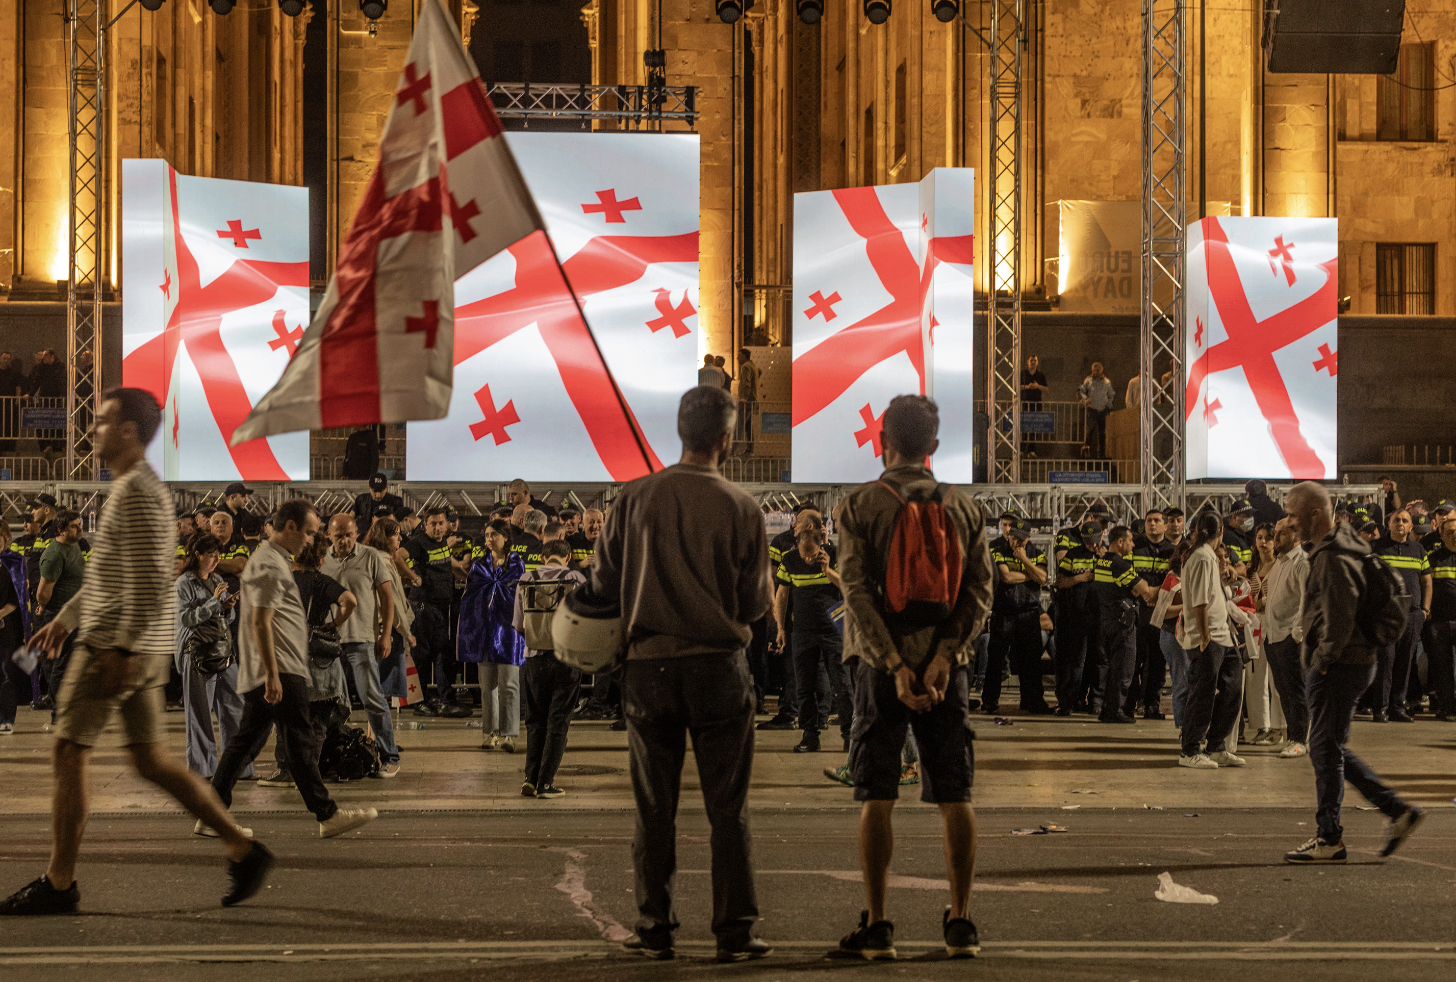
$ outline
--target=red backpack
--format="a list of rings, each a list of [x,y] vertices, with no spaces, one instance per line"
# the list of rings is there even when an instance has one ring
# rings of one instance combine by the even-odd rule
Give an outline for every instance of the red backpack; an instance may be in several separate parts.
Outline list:
[[[938,484],[926,500],[911,500],[882,479],[878,483],[887,488],[901,504],[890,545],[884,582],[886,606],[899,627],[914,629],[934,625],[948,618],[958,598],[963,566],[962,548],[957,531],[944,505],[945,498],[954,490],[953,486]]]

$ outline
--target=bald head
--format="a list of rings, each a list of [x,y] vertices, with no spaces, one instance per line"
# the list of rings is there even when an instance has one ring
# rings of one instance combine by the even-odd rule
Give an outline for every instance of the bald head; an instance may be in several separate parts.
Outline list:
[[[1299,540],[1312,544],[1327,535],[1333,526],[1333,510],[1331,497],[1326,489],[1318,483],[1306,481],[1293,486],[1286,497],[1285,507]]]
[[[513,506],[518,506],[529,503],[531,497],[529,484],[522,479],[514,479],[508,487],[508,501]]]
[[[516,504],[512,511],[510,520],[510,524],[519,530],[524,530],[526,518],[533,510],[528,503]]]
[[[333,544],[336,555],[343,557],[350,555],[354,550],[357,540],[357,525],[353,515],[347,512],[341,512],[333,516],[329,521],[328,530],[329,541]]]

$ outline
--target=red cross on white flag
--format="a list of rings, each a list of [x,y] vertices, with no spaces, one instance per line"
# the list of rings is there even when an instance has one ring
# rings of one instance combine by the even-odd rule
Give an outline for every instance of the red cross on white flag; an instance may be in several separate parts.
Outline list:
[[[793,413],[793,477],[799,481],[872,481],[883,469],[877,423],[894,395],[929,394],[941,402],[941,446],[935,461],[938,475],[954,481],[971,481],[972,454],[974,173],[969,169],[935,169],[921,183],[795,194]]]
[[[425,0],[381,137],[379,160],[339,254],[326,296],[283,376],[234,435],[235,441],[270,433],[444,417],[449,407],[453,382],[454,280],[544,225],[506,143],[500,125],[455,24],[440,0]]]
[[[675,416],[682,393],[696,384],[696,367],[702,358],[698,313],[699,137],[686,134],[547,133],[511,132],[506,138],[546,219],[560,268],[542,234],[530,236],[460,279],[456,284],[455,385],[447,418],[409,424],[410,476],[418,480],[473,480],[485,473],[529,473],[546,480],[624,481],[647,473],[647,465],[615,396],[613,378],[644,436],[653,468],[680,455]],[[589,335],[562,277],[563,269],[592,327]],[[593,336],[612,372],[609,377],[593,346]]]
[[[1330,479],[1336,472],[1338,365],[1338,236],[1336,220],[1262,217],[1206,218],[1188,228],[1188,316],[1193,328],[1186,332],[1187,389],[1185,394],[1187,478]]]
[[[170,438],[153,442],[148,456],[158,473],[170,480],[296,480],[309,478],[308,434],[280,434],[231,446],[231,435],[285,370],[309,316],[307,189],[179,175],[164,160],[124,160],[122,172],[123,342],[123,384],[152,392],[164,409],[163,431]],[[132,285],[161,284],[161,289],[131,289]]]

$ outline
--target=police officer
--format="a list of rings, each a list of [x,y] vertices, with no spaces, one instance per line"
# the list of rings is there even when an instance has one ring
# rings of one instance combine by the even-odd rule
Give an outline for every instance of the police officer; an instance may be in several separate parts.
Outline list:
[[[1440,539],[1428,557],[1432,584],[1429,613],[1426,618],[1423,640],[1428,660],[1428,676],[1431,680],[1433,712],[1440,721],[1456,722],[1456,516],[1448,512],[1438,528]]]
[[[1236,578],[1245,576],[1253,555],[1252,546],[1252,535],[1255,523],[1252,505],[1246,498],[1240,498],[1233,502],[1223,535],[1223,543],[1228,553],[1233,574]]]
[[[1002,669],[1009,663],[1020,679],[1020,708],[1024,713],[1039,715],[1053,712],[1045,702],[1041,665],[1043,646],[1041,632],[1041,589],[1048,580],[1046,557],[1041,550],[1029,542],[1030,528],[1025,519],[1011,519],[1007,532],[991,543],[990,552],[997,575],[992,611],[990,646],[983,693],[983,711],[993,715],[999,711]]]
[[[352,509],[361,537],[365,535],[373,520],[376,506],[380,504],[387,504],[392,511],[405,505],[400,495],[389,493],[387,489],[389,484],[387,476],[381,471],[374,474],[369,481],[369,491],[362,493],[356,497]]]
[[[1140,702],[1144,719],[1159,720],[1167,718],[1160,710],[1162,686],[1165,676],[1165,664],[1160,645],[1161,627],[1151,624],[1152,603],[1139,597],[1137,616],[1137,655],[1134,679],[1122,711],[1129,716],[1135,716]],[[1151,509],[1145,515],[1143,536],[1135,541],[1131,560],[1139,576],[1152,590],[1154,599],[1169,571],[1174,545],[1167,540],[1165,516],[1161,509]]]
[[[436,693],[433,699],[420,703],[415,710],[416,716],[472,717],[472,710],[456,703],[454,690],[456,655],[451,639],[449,615],[453,597],[454,576],[450,548],[446,541],[448,529],[447,510],[444,506],[435,506],[426,510],[422,529],[405,544],[410,570],[422,581],[410,590],[414,619],[412,630],[416,640],[413,656],[417,666],[432,663]]]
[[[1415,646],[1423,631],[1425,618],[1432,605],[1433,576],[1425,549],[1412,535],[1412,521],[1408,511],[1402,509],[1391,512],[1387,520],[1389,537],[1371,545],[1401,579],[1412,601],[1406,628],[1398,642],[1379,650],[1373,704],[1375,722],[1413,722],[1406,710],[1407,693],[1414,664]]]
[[[842,660],[842,640],[834,621],[834,611],[843,605],[842,590],[837,564],[824,547],[822,528],[812,525],[798,534],[796,548],[782,555],[775,577],[774,619],[778,629],[778,650],[788,647],[798,685],[797,700],[802,739],[794,748],[796,754],[820,750],[819,729],[827,727],[831,702],[837,709],[844,748],[847,752],[852,720],[848,675]]]
[[[1098,595],[1100,631],[1106,658],[1103,701],[1099,721],[1105,723],[1134,723],[1134,718],[1121,711],[1131,683],[1137,654],[1138,599],[1153,603],[1157,594],[1139,576],[1130,558],[1133,551],[1133,535],[1127,526],[1116,526],[1109,532],[1109,546],[1096,561],[1094,580]]]
[[[797,549],[797,536],[802,530],[823,525],[822,513],[816,504],[804,500],[793,508],[794,521],[791,527],[777,534],[770,540],[768,549],[771,579],[777,589],[778,571],[784,555]],[[775,716],[756,725],[757,730],[790,730],[795,728],[799,710],[798,697],[799,687],[795,670],[794,659],[791,654],[781,658],[781,693],[778,710]],[[788,647],[780,637],[770,645],[772,650],[782,652]],[[825,542],[824,548],[832,561],[837,561],[833,545]],[[790,596],[790,610],[793,603]]]
[[[1422,535],[1421,544],[1429,555],[1442,545],[1443,539],[1442,531],[1445,522],[1449,519],[1456,516],[1456,507],[1449,499],[1442,499],[1435,507],[1431,515],[1431,529]]]
[[[1097,623],[1094,580],[1096,560],[1103,550],[1101,543],[1102,528],[1096,521],[1087,521],[1075,530],[1076,542],[1061,550],[1064,535],[1059,535],[1055,603],[1057,716],[1070,716],[1082,690],[1082,679],[1091,633]]]

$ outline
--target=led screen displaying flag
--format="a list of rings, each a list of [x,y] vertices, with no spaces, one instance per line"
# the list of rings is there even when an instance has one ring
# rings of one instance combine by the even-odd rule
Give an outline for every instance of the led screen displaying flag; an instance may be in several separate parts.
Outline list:
[[[148,449],[149,461],[169,481],[304,480],[309,479],[309,433],[301,432],[254,440],[228,448],[233,431],[282,374],[309,320],[308,197],[307,188],[184,176],[161,159],[122,161],[123,385],[150,390],[164,407],[162,431]]]
[[[647,439],[655,467],[678,459],[677,405],[684,392],[695,384],[700,355],[698,318],[699,140],[695,134],[568,134],[512,132],[506,137],[618,386]],[[407,471],[411,480],[464,480],[623,481],[647,473],[643,458],[618,408],[612,387],[542,234],[535,233],[456,281],[454,389],[446,419],[409,423]]]
[[[888,402],[899,394],[930,394],[940,404],[940,449],[934,461],[937,475],[948,481],[972,481],[973,446],[974,172],[970,169],[935,169],[919,183],[796,194],[794,235],[792,475],[797,482],[873,481],[882,471],[881,425]]]
[[[1332,479],[1336,474],[1338,325],[1337,320],[1338,235],[1336,219],[1253,217],[1205,218],[1189,227],[1186,338],[1186,453],[1188,478]]]

